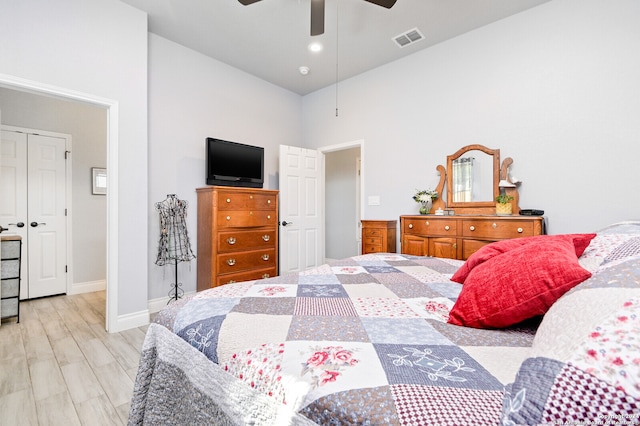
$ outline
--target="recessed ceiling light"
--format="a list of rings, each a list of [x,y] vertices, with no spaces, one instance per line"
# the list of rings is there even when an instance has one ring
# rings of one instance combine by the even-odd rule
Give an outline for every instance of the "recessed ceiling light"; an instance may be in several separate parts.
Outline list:
[[[319,52],[323,50],[323,45],[317,42],[315,42],[310,44],[309,45],[308,47],[310,51],[315,52]]]

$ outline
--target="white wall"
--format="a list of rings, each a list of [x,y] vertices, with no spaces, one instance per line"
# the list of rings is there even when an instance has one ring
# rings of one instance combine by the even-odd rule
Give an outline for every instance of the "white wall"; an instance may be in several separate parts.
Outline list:
[[[106,197],[102,195],[93,195],[91,190],[92,186],[91,167],[106,167],[106,112],[104,108],[100,108],[84,103],[68,101],[0,87],[0,108],[3,112],[3,124],[40,130],[70,134],[72,138],[72,203],[71,207],[72,246],[73,250],[71,262],[73,275],[73,284],[78,285],[106,281]]]
[[[189,203],[187,223],[193,250],[197,257],[197,199],[195,189],[205,186],[205,137],[213,137],[265,147],[265,188],[278,190],[278,146],[282,144],[300,146],[302,137],[302,98],[298,95],[278,87],[156,35],[149,34],[149,199],[149,239],[148,243],[149,299],[165,297],[174,280],[174,265],[162,267],[155,265],[159,235],[159,219],[152,203],[165,199],[167,194],[174,193]],[[196,291],[196,261],[179,265],[179,279],[185,291]]]
[[[118,1],[108,0],[62,0],[50,1],[28,0],[0,0],[2,53],[0,57],[0,75],[12,76],[3,80],[36,82],[38,87],[63,88],[65,93],[75,93],[113,101],[117,108],[117,134],[111,137],[117,141],[117,174],[119,178],[117,192],[117,212],[110,219],[118,231],[117,246],[111,248],[115,254],[113,261],[118,269],[115,277],[111,277],[117,285],[118,316],[138,313],[147,311],[147,256],[148,238],[147,214],[147,15]]]
[[[640,156],[640,45],[640,2],[629,0],[555,0],[435,46],[339,84],[339,117],[335,117],[335,86],[303,97],[305,146],[318,147],[346,140],[363,139],[367,140],[365,195],[381,195],[381,206],[364,206],[366,219],[396,219],[400,214],[415,213],[416,208],[411,196],[415,188],[435,188],[438,182],[435,169],[438,164],[446,164],[446,156],[465,145],[477,143],[501,150],[502,157],[514,158],[512,173],[522,180],[520,207],[545,209],[550,233],[593,231],[618,220],[640,219],[640,168],[626,163]]]

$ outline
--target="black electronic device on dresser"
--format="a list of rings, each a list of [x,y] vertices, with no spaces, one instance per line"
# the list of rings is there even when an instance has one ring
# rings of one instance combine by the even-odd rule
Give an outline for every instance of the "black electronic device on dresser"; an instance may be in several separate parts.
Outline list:
[[[206,138],[206,185],[232,186],[237,187],[262,188],[264,183],[264,148],[256,146],[249,145],[213,138]]]

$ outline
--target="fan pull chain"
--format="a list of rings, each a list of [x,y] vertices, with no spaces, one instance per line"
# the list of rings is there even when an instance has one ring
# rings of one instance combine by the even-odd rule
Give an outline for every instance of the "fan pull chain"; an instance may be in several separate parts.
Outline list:
[[[339,42],[338,44],[339,36],[339,15],[340,1],[337,1],[336,16],[336,88],[335,86],[336,92],[335,97],[336,107],[335,109],[336,113],[336,117],[338,117],[338,83],[339,77],[338,79],[339,74],[338,61],[339,53],[338,55],[338,50]]]

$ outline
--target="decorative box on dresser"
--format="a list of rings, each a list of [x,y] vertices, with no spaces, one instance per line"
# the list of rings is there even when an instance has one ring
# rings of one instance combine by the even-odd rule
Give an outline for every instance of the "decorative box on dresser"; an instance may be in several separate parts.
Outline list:
[[[406,215],[400,216],[401,226],[401,252],[405,254],[449,258],[465,260],[484,245],[500,240],[539,235],[543,234],[543,216],[524,216],[520,215],[504,216],[480,215],[441,216],[431,215]]]
[[[396,253],[396,236],[397,220],[362,220],[362,254],[383,252]]]
[[[199,291],[229,283],[270,277],[278,275],[278,191],[272,190],[234,187],[211,186],[197,189],[198,208],[197,269],[197,290]]]

